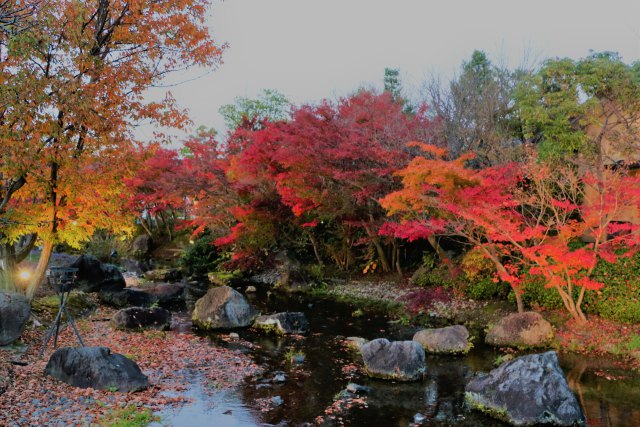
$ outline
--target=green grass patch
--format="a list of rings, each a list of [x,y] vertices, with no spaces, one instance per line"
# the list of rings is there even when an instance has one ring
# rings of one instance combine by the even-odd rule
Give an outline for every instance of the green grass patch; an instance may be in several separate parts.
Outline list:
[[[99,425],[105,427],[144,427],[155,421],[159,421],[159,417],[153,415],[151,410],[147,408],[138,407],[134,405],[130,405],[119,409],[109,411],[103,418],[99,420]]]

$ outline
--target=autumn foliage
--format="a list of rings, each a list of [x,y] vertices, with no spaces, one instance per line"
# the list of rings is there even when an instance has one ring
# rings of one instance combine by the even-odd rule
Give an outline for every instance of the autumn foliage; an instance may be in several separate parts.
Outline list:
[[[538,276],[559,295],[567,311],[580,322],[586,320],[582,307],[587,292],[596,292],[606,285],[592,278],[598,262],[615,262],[618,258],[632,255],[639,247],[637,226],[624,218],[637,211],[640,198],[640,181],[624,165],[541,161],[532,147],[524,161],[479,168],[472,152],[450,158],[446,149],[430,143],[432,126],[424,108],[409,113],[388,93],[362,91],[338,101],[294,108],[289,120],[255,122],[256,118],[246,118],[221,144],[213,133],[201,132],[186,142],[184,155],[164,149],[155,150],[135,177],[127,181],[134,191],[129,205],[147,216],[180,210],[180,226],[189,227],[197,234],[208,229],[214,244],[231,255],[228,265],[252,270],[261,266],[275,253],[284,249],[320,266],[329,263],[347,271],[357,268],[364,272],[402,270],[401,248],[426,239],[443,259],[446,255],[436,242],[443,237],[461,242],[468,248],[476,248],[496,266],[495,281],[508,283],[513,290],[519,311],[523,311],[524,276]]]
[[[166,127],[183,127],[189,120],[169,96],[159,101],[147,101],[143,92],[172,71],[195,65],[212,66],[219,60],[221,49],[210,37],[205,22],[207,0],[149,1],[61,1],[41,2],[29,18],[33,23],[30,29],[2,39],[0,70],[0,96],[2,100],[0,131],[1,156],[0,161],[0,214],[3,220],[2,235],[4,265],[13,266],[14,244],[29,236],[36,236],[43,249],[32,283],[24,291],[31,296],[43,275],[54,245],[64,243],[77,247],[98,229],[126,232],[131,230],[131,221],[121,202],[125,179],[132,176],[136,166],[134,126],[143,121]],[[167,203],[159,200],[147,200],[143,203]],[[4,274],[13,274],[10,267]]]
[[[471,155],[445,160],[445,153],[435,147],[419,144],[428,156],[415,157],[408,167],[398,172],[403,181],[403,189],[390,194],[380,201],[383,206],[400,220],[393,230],[399,237],[426,236],[433,233],[464,237],[495,263],[499,279],[510,284],[515,293],[519,311],[524,309],[521,298],[523,273],[545,278],[546,286],[557,291],[570,314],[580,322],[586,319],[581,307],[586,291],[595,291],[605,286],[591,277],[598,261],[613,262],[620,256],[631,256],[638,248],[638,229],[632,223],[618,221],[624,213],[638,208],[640,201],[640,181],[622,169],[581,170],[570,165],[545,165],[532,156],[525,164],[513,164],[476,170],[465,166]]]

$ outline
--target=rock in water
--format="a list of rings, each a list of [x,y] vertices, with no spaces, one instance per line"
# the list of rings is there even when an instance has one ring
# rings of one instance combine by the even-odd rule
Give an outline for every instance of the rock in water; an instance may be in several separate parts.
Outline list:
[[[5,291],[0,291],[0,346],[2,346],[10,344],[19,338],[25,328],[30,312],[30,307],[29,303],[25,297],[17,293]]]
[[[134,307],[124,309],[120,310],[115,314],[111,320],[111,325],[114,329],[123,330],[153,329],[160,330],[166,330],[170,329],[171,321],[171,313],[163,308],[156,307],[152,308]]]
[[[585,420],[582,410],[576,398],[570,389],[564,376],[558,365],[557,354],[553,351],[540,354],[535,354],[519,357],[500,366],[489,373],[473,379],[465,388],[467,402],[474,408],[517,426],[527,426],[541,424],[553,424],[563,426],[583,425]]]
[[[469,336],[468,330],[463,325],[455,325],[442,328],[434,329],[426,329],[419,331],[413,336],[413,340],[421,344],[426,352],[433,353],[452,354],[459,353],[466,354],[472,347],[468,340]]]
[[[136,363],[122,355],[111,352],[109,348],[103,347],[82,347],[78,348],[64,347],[55,351],[49,360],[45,369],[45,373],[75,387],[114,390],[125,392],[137,391],[145,389],[149,386],[148,378],[143,374]]]
[[[120,271],[116,266],[109,264],[104,264],[92,255],[84,254],[76,259],[69,267],[78,269],[76,284],[76,289],[86,292],[97,292],[103,290],[117,290],[124,289],[126,285],[125,279]]]
[[[386,339],[381,338],[373,340],[362,345],[361,350],[367,374],[372,377],[402,381],[414,381],[422,379],[426,368],[425,363],[425,352],[421,345],[414,341],[397,341],[391,342]]]
[[[309,331],[309,323],[302,312],[284,312],[270,315],[259,316],[254,323],[254,327],[268,332],[272,330],[279,334],[303,334]]]
[[[243,295],[228,286],[221,286],[210,289],[205,295],[196,302],[192,317],[194,325],[200,328],[209,330],[240,328],[250,326],[259,313],[251,306]]]
[[[495,324],[488,329],[485,341],[488,345],[503,346],[527,348],[532,347],[543,347],[549,344],[553,338],[554,332],[551,324],[542,317],[539,313],[533,312],[525,312],[511,314],[501,319]]]

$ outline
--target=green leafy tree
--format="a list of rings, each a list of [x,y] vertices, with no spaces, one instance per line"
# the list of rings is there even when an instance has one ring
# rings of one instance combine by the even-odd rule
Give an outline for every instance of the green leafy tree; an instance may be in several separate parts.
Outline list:
[[[384,91],[390,93],[395,101],[401,100],[401,93],[402,87],[401,82],[399,76],[399,69],[395,68],[385,68],[384,73]]]
[[[250,123],[252,127],[259,129],[263,127],[262,123],[267,120],[272,122],[286,120],[289,118],[290,114],[289,110],[291,105],[286,96],[276,90],[268,89],[263,89],[260,93],[257,98],[253,99],[245,97],[237,97],[232,104],[223,105],[218,111],[222,116],[226,126],[229,131],[233,131],[244,123]]]
[[[527,141],[538,144],[541,157],[545,159],[562,159],[600,167],[621,162],[638,161],[640,157],[637,147],[639,141],[640,121],[640,84],[638,63],[632,66],[625,64],[617,54],[608,52],[590,54],[587,58],[576,61],[568,58],[547,60],[538,71],[523,80],[516,91],[517,110],[523,124],[523,133]]]

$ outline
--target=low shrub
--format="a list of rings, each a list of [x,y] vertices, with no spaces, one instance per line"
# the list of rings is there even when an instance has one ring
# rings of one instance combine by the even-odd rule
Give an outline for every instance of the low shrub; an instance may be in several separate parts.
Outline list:
[[[117,258],[126,255],[130,250],[129,243],[124,238],[105,231],[99,230],[92,236],[90,240],[86,242],[80,252],[93,255],[102,262],[109,263],[116,262]]]
[[[193,244],[188,245],[181,257],[180,262],[180,266],[187,274],[199,276],[206,276],[208,272],[217,271],[217,265],[220,260],[218,249],[213,244],[213,239],[209,233],[204,233],[192,240]]]
[[[584,308],[587,313],[593,313],[610,320],[627,323],[640,323],[640,252],[630,258],[622,257],[618,259],[616,263],[610,263],[600,260],[593,274],[593,279],[605,283],[605,287],[598,291],[588,291],[585,297]]]
[[[495,280],[493,277],[482,277],[474,280],[468,279],[466,280],[459,286],[464,295],[472,299],[477,300],[505,299],[509,293],[510,287],[507,283]]]
[[[429,311],[435,304],[440,303],[445,304],[451,301],[452,299],[451,291],[440,286],[435,287],[430,287],[413,292],[409,294],[404,298],[407,302],[407,308],[413,315],[423,314]]]
[[[480,300],[503,299],[507,297],[510,289],[509,285],[503,282],[496,281],[496,271],[495,266],[492,261],[485,256],[479,249],[472,249],[464,254],[461,258],[460,263],[460,267],[462,272],[461,276],[457,282],[457,289],[466,296],[475,300]]]

